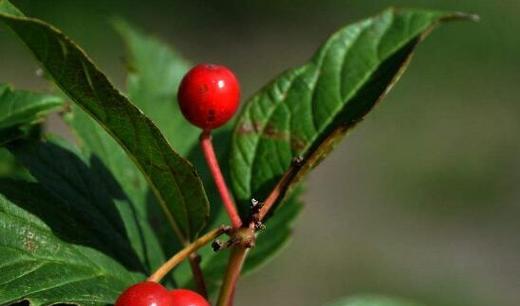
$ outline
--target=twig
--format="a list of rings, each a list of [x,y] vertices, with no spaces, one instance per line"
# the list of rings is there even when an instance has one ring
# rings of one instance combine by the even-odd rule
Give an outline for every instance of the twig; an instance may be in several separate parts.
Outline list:
[[[200,266],[201,258],[197,253],[191,253],[188,257],[188,261],[189,261],[193,276],[196,287],[196,291],[205,298],[207,299],[208,297],[207,287],[205,281],[203,272]]]
[[[249,249],[236,246],[232,248],[231,254],[229,259],[227,268],[217,304],[217,306],[233,306],[233,297],[238,279],[240,275],[241,270]]]
[[[191,254],[195,252],[199,249],[212,241],[224,233],[229,232],[229,227],[223,226],[215,229],[200,237],[195,241],[187,246],[172,257],[154,272],[148,279],[147,281],[160,282],[163,277]]]

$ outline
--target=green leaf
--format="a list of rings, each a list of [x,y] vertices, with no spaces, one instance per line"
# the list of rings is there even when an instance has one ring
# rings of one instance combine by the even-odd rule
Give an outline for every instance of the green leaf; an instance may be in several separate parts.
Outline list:
[[[185,155],[185,146],[195,144],[198,137],[173,137],[173,133],[185,136],[186,129],[179,122],[184,120],[179,111],[175,112],[176,103],[175,98],[180,76],[175,75],[177,69],[184,71],[182,60],[177,59],[175,54],[157,40],[149,39],[126,23],[118,20],[116,24],[127,45],[129,54],[128,65],[129,69],[128,80],[129,96],[143,112],[158,124],[175,146],[181,154]],[[156,234],[161,240],[163,247],[147,248],[149,252],[148,257],[152,262],[152,267],[158,267],[165,258],[153,249],[163,248],[170,255],[179,250],[180,245],[172,235],[171,228],[161,211],[157,207],[157,202],[150,194],[146,179],[115,140],[81,109],[75,108],[65,118],[79,140],[81,149],[87,156],[92,154],[101,159],[117,180],[131,200],[131,204],[139,216],[148,221]],[[147,238],[156,245],[157,238],[151,236]],[[170,124],[161,126],[161,117],[163,124]]]
[[[381,296],[362,296],[360,297],[352,297],[341,300],[331,304],[327,304],[327,306],[419,306],[421,305],[408,300],[397,298],[393,298]]]
[[[282,192],[288,189],[310,169],[319,163],[349,129],[355,126],[389,90],[402,73],[417,45],[437,24],[448,20],[470,18],[464,14],[417,10],[404,10],[390,9],[376,16],[348,26],[333,35],[329,39],[305,65],[285,72],[251,98],[244,108],[234,129],[230,164],[233,189],[243,204],[252,197],[263,199],[273,188],[285,173],[289,179],[281,185]],[[302,157],[304,162],[296,164],[292,162],[295,157]]]
[[[154,121],[163,132],[167,139],[183,157],[187,157],[189,152],[192,148],[197,149],[197,141],[200,130],[187,122],[180,112],[176,98],[178,86],[183,75],[188,69],[190,65],[164,43],[143,33],[122,20],[117,20],[114,25],[124,41],[127,51],[127,57],[126,62],[128,70],[127,83],[128,96],[142,111]],[[153,227],[162,242],[164,248],[169,255],[174,254],[180,247],[178,243],[173,243],[170,231],[161,213],[156,207],[152,197],[148,197],[149,202],[147,213],[148,217],[153,223]],[[204,168],[196,167],[207,189],[208,197],[212,200],[212,186],[205,183],[213,183],[206,179]],[[191,277],[191,273],[187,271],[187,276]],[[129,169],[122,165],[122,169]]]
[[[126,225],[122,218],[125,211],[121,206],[128,205],[120,189],[100,162],[95,159],[89,161],[83,160],[75,153],[51,142],[18,141],[9,145],[10,150],[30,171],[33,177],[30,181],[0,179],[0,267],[0,304],[7,304],[26,299],[33,305],[48,305],[56,303],[78,303],[82,305],[104,305],[113,303],[120,292],[131,284],[143,279],[149,271],[139,258],[130,240]]]
[[[63,102],[61,98],[45,94],[39,94],[26,91],[15,91],[5,84],[0,84],[0,145],[24,135],[28,131],[30,126],[42,121],[45,116],[63,106]]]
[[[140,261],[129,239],[125,225],[121,217],[127,210],[131,210],[127,199],[121,188],[101,162],[93,155],[90,160],[85,160],[71,148],[66,148],[65,142],[43,142],[29,140],[15,142],[8,145],[8,149],[29,172],[36,181],[51,194],[63,201],[68,207],[63,208],[61,215],[67,214],[77,223],[84,224],[88,231],[71,231],[69,235],[75,235],[76,239],[89,242],[92,247],[99,247],[101,251],[113,257],[123,264],[127,269],[144,273],[149,272],[147,265]],[[139,218],[134,213],[133,218]],[[64,222],[65,226],[69,222]]]
[[[127,88],[129,98],[148,116],[152,119],[163,132],[172,145],[182,156],[186,156],[197,141],[200,133],[200,129],[188,123],[180,111],[177,100],[177,91],[182,78],[192,65],[184,59],[167,45],[158,39],[149,36],[122,20],[117,20],[115,25],[127,48],[127,65],[128,69]]]
[[[174,239],[170,228],[166,220],[161,224],[149,224],[147,201],[149,189],[145,178],[136,166],[128,157],[124,151],[115,140],[82,110],[75,107],[73,113],[67,115],[65,119],[73,128],[74,133],[78,136],[82,153],[85,158],[99,161],[113,177],[113,180],[120,188],[125,197],[118,200],[118,208],[133,246],[143,263],[152,271],[159,267],[165,259],[163,249],[154,233],[155,227],[167,227],[170,241]],[[150,205],[157,205],[155,201]]]
[[[157,127],[137,108],[118,92],[108,80],[95,66],[82,50],[63,34],[53,27],[39,20],[11,13],[16,9],[6,0],[0,0],[0,19],[12,29],[29,48],[61,89],[117,140],[145,175],[160,204],[169,218],[170,223],[180,239],[186,241],[195,237],[205,224],[209,213],[208,201],[199,177],[191,164],[174,152]]]
[[[63,238],[58,235],[72,230],[81,231],[76,223],[65,224],[64,221],[74,221],[58,210],[60,200],[50,195],[36,183],[19,182],[2,179],[0,183],[0,245],[0,304],[4,305],[27,299],[33,305],[48,305],[56,303],[78,303],[84,305],[104,305],[113,303],[118,294],[126,287],[142,278],[129,272],[115,260],[95,249],[71,241],[73,237]],[[54,218],[56,224],[62,224],[60,232],[56,235],[56,229],[49,227],[39,214]],[[54,217],[49,215],[55,213]]]

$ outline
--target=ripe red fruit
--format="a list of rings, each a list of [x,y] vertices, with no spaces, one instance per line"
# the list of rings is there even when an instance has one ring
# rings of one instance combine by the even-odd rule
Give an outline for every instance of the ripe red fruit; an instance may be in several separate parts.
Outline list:
[[[118,298],[114,306],[174,306],[173,299],[170,293],[166,288],[159,284],[154,282],[145,281],[145,282],[138,283],[126,289]]]
[[[180,106],[182,112],[188,121],[201,128],[207,130],[216,128],[226,123],[234,114],[239,106],[240,94],[240,90],[238,81],[234,74],[227,68],[223,66],[210,64],[199,64],[190,70],[184,77],[180,85],[178,93],[178,99]]]
[[[211,306],[207,300],[203,297],[197,293],[193,291],[185,289],[176,289],[171,291],[170,290],[170,294],[173,298],[173,306]]]

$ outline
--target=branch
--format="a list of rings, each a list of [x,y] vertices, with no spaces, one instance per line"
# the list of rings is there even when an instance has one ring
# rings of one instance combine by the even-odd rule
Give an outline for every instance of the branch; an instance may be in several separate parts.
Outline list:
[[[201,258],[197,253],[192,253],[188,256],[188,260],[190,264],[190,268],[191,268],[197,290],[198,293],[207,299],[208,297],[207,287],[205,281],[203,272],[200,266]]]
[[[232,249],[222,287],[220,293],[218,301],[216,305],[219,306],[233,306],[233,297],[238,280],[241,270],[249,249],[237,246]]]
[[[195,252],[199,249],[215,239],[224,233],[229,232],[229,227],[221,226],[215,229],[200,237],[195,241],[187,246],[172,257],[154,272],[148,279],[147,281],[160,282],[164,276],[185,259],[191,254]]]
[[[282,199],[294,179],[300,171],[303,165],[303,159],[300,157],[298,157],[293,160],[291,167],[286,171],[282,177],[274,187],[270,194],[265,200],[262,206],[258,212],[258,220],[260,221],[264,220],[267,215],[274,206],[281,199]]]

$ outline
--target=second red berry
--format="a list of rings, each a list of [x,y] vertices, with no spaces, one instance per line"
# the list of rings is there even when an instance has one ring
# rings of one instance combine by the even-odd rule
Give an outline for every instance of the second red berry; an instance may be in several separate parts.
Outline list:
[[[173,299],[174,306],[211,306],[207,300],[203,297],[197,293],[193,291],[185,289],[176,289],[169,292]]]

